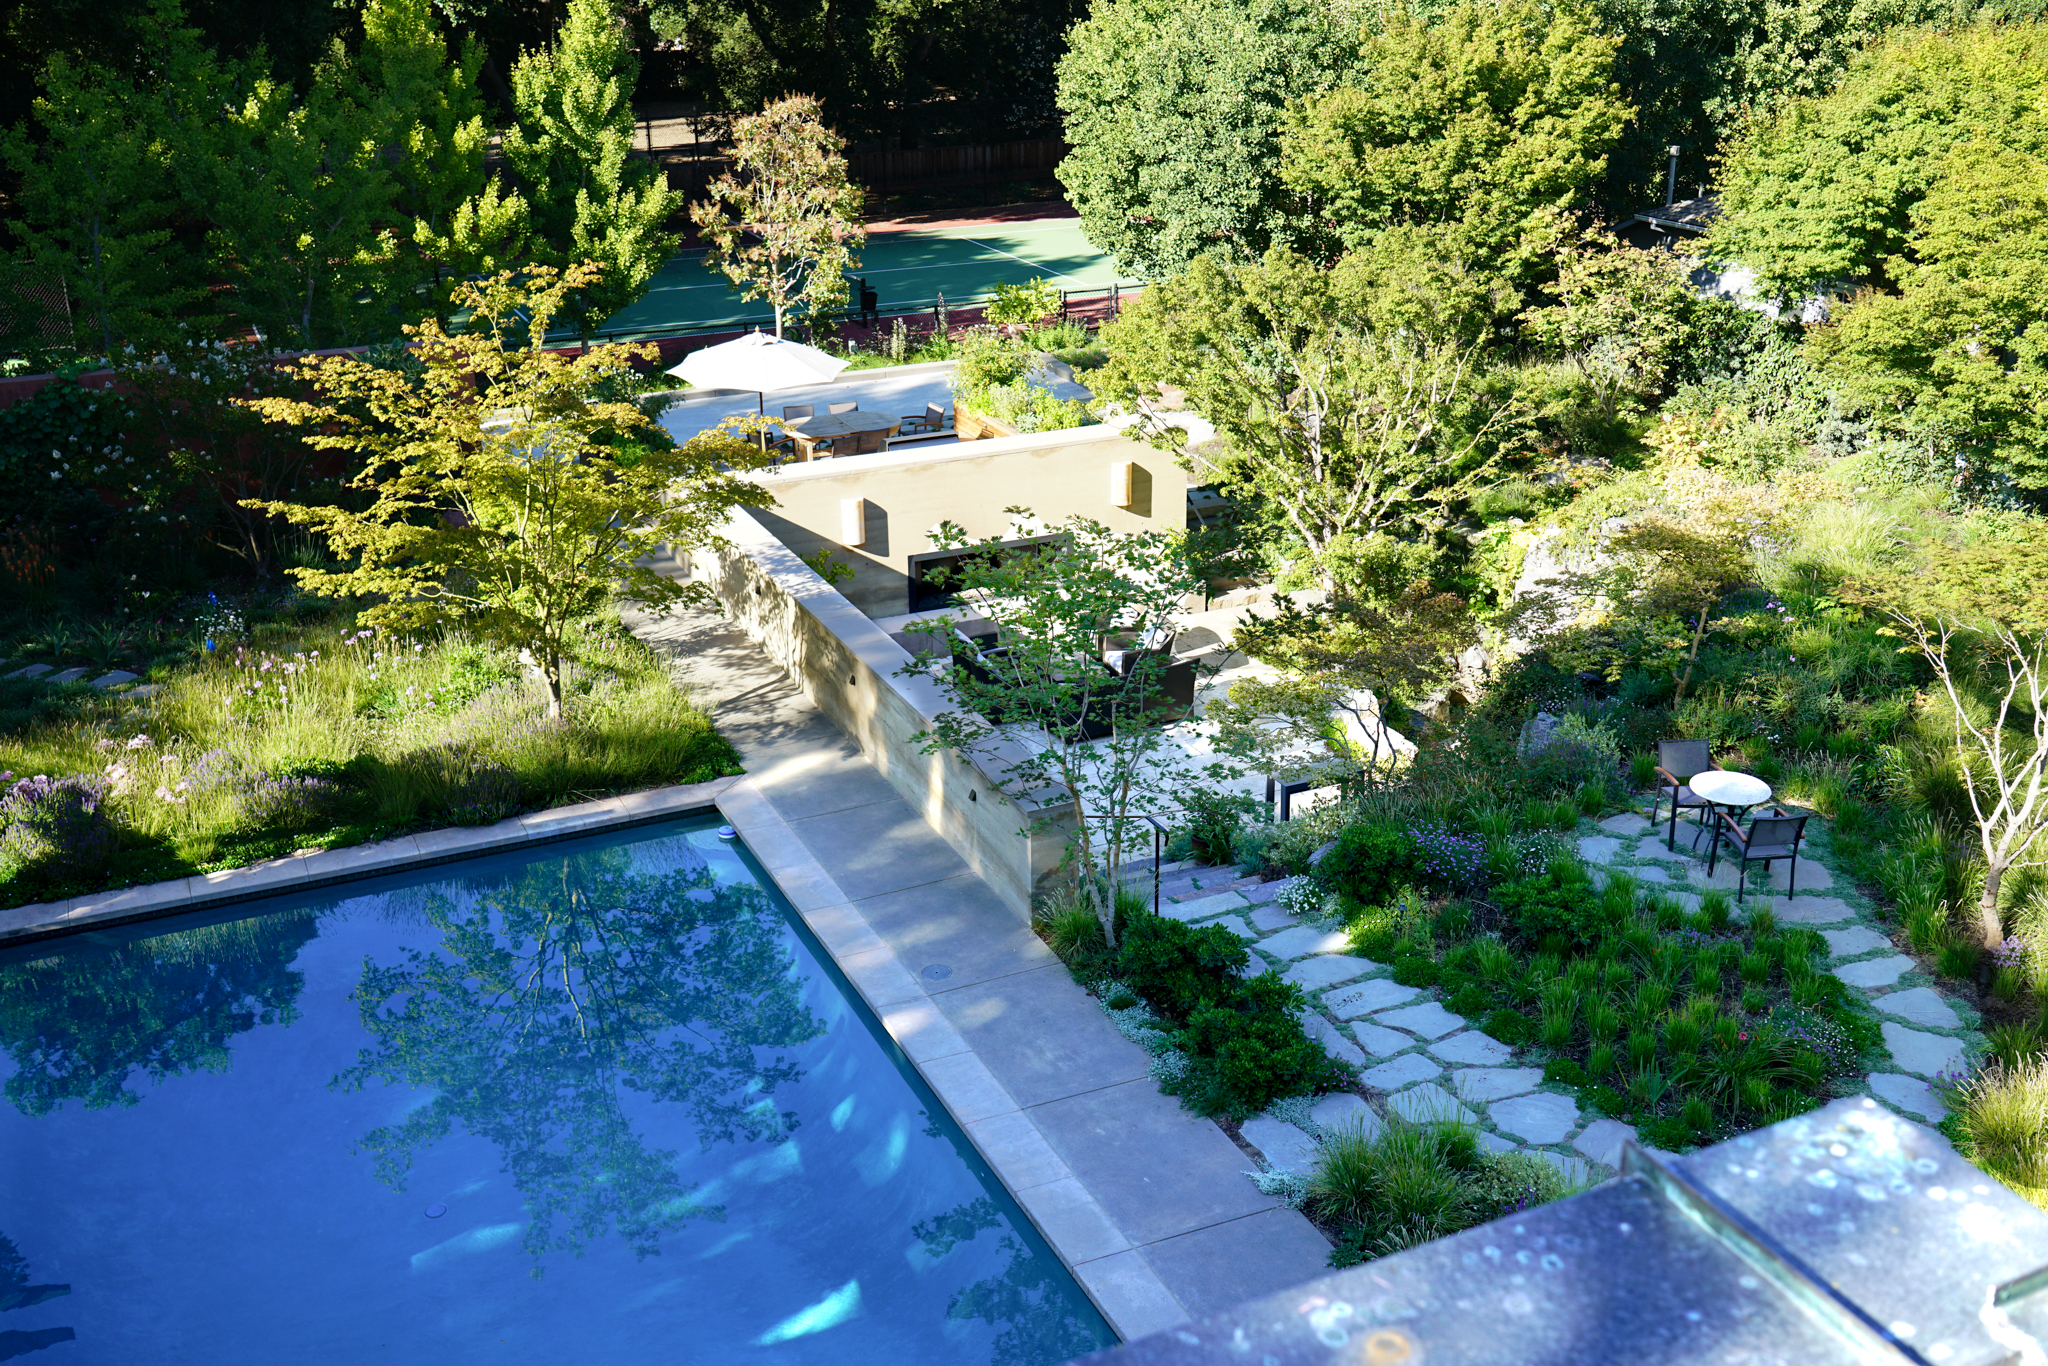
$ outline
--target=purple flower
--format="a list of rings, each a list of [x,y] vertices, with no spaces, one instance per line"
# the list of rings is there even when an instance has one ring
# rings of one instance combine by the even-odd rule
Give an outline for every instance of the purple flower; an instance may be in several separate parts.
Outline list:
[[[2011,935],[1992,949],[1992,956],[1995,963],[2000,969],[2020,967],[2024,964],[2028,947],[2026,941],[2018,935]]]
[[[103,869],[116,847],[116,830],[103,808],[107,784],[97,776],[78,775],[60,778],[38,775],[15,783],[0,800],[0,863],[41,870],[47,873],[92,874]]]

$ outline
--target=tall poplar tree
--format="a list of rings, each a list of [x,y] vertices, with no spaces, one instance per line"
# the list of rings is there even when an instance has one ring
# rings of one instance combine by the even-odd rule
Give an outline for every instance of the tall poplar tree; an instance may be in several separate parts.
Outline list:
[[[682,204],[653,166],[629,164],[634,122],[630,99],[637,71],[628,33],[612,0],[571,0],[554,49],[524,52],[511,73],[517,123],[504,135],[504,151],[531,209],[535,257],[556,265],[592,261],[601,271],[571,306],[585,338],[597,322],[637,299],[679,241],[663,225]]]

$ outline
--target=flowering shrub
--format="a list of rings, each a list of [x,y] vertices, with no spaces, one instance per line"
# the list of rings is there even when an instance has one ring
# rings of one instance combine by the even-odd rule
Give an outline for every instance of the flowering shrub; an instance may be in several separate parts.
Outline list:
[[[508,817],[519,808],[522,789],[516,774],[509,767],[489,761],[483,761],[476,764],[459,785],[449,802],[449,815],[455,824],[466,826],[486,825]]]
[[[308,776],[276,776],[259,772],[243,780],[237,794],[245,822],[248,826],[301,830],[320,825],[333,814],[341,795],[338,785],[329,780]]]
[[[117,843],[115,829],[103,806],[108,794],[107,784],[92,776],[81,775],[59,778],[38,775],[15,782],[0,799],[0,868],[11,871],[95,872],[107,866]]]
[[[1455,832],[1435,823],[1418,826],[1411,834],[1415,874],[1428,887],[1459,893],[1470,893],[1483,887],[1487,880],[1485,843],[1480,837]]]

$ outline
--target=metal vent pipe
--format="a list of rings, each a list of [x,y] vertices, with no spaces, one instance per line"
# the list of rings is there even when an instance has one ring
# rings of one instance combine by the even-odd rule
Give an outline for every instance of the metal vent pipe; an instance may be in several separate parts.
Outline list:
[[[1681,149],[1680,145],[1669,145],[1668,150],[1667,191],[1666,208],[1675,206],[1676,180]]]

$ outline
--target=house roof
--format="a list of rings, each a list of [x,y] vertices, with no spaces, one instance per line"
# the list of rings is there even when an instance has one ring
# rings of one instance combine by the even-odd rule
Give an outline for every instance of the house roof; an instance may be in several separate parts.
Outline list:
[[[1641,222],[1669,231],[1698,235],[1704,232],[1721,210],[1716,196],[1704,195],[1699,197],[1653,208],[1635,214],[1628,222],[1632,223]]]

